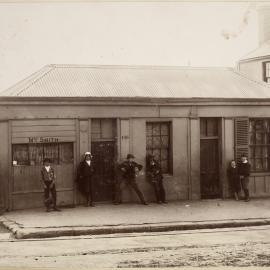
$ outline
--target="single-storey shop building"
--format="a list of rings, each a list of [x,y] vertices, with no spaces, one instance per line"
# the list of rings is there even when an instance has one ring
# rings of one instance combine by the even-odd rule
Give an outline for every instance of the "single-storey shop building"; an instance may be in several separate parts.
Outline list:
[[[164,184],[168,200],[184,200],[226,198],[230,196],[230,191],[226,171],[229,161],[244,153],[248,154],[252,170],[250,181],[251,197],[270,196],[270,87],[265,83],[252,80],[232,69],[224,68],[204,68],[101,66],[49,65],[12,87],[0,93],[0,186],[2,207],[11,210],[43,206],[43,188],[40,178],[40,171],[43,159],[48,156],[52,161],[57,175],[58,204],[63,205],[78,205],[85,201],[76,188],[76,169],[85,151],[92,151],[96,168],[94,180],[95,200],[102,202],[111,202],[113,195],[113,183],[115,176],[114,163],[124,160],[128,153],[134,153],[137,162],[145,166],[146,153],[153,153],[160,162],[164,173]],[[149,202],[154,201],[154,193],[143,172],[138,178],[138,183]],[[123,201],[128,202],[137,201],[136,195],[123,184]]]

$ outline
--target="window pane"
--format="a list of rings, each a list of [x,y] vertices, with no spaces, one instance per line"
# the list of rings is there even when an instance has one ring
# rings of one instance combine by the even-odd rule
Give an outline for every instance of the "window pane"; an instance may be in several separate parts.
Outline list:
[[[255,130],[255,121],[254,120],[250,120],[249,125],[249,132],[254,132]]]
[[[154,147],[152,145],[152,137],[147,137],[146,140],[146,145],[147,149]]]
[[[256,170],[255,166],[255,162],[253,158],[250,158],[249,161],[251,166],[251,170],[254,171]]]
[[[270,169],[268,163],[268,161],[270,153],[270,121],[269,119],[251,119],[249,125],[249,133],[250,131],[249,137],[250,151],[249,155],[251,166],[251,170],[256,171],[269,171]]]
[[[153,137],[153,148],[161,148],[161,138],[159,137]]]
[[[58,148],[58,144],[44,144],[44,158],[49,158],[53,164],[59,164]]]
[[[263,124],[263,120],[256,120],[255,125],[255,127],[256,131],[264,131]]]
[[[168,160],[168,150],[166,149],[162,149],[161,152],[161,160]]]
[[[159,136],[160,134],[160,124],[153,124],[153,136]]]
[[[43,158],[44,160],[43,153],[43,145],[41,144],[36,144],[32,145],[29,145],[29,153],[30,161],[30,165],[42,165],[43,163]]]
[[[164,148],[168,148],[169,146],[169,137],[167,136],[162,136],[161,139],[161,147]]]
[[[164,123],[162,124],[161,125],[161,135],[169,135],[169,128],[168,124]]]
[[[14,145],[12,146],[13,158],[13,165],[29,165],[28,144],[19,144],[18,145]]]
[[[161,158],[160,155],[160,150],[158,149],[154,149],[153,152],[152,152],[155,157],[159,162]]]
[[[266,158],[264,159],[263,160],[263,170],[266,171],[268,170],[268,159]]]
[[[265,134],[261,133],[256,132],[256,144],[264,144],[264,135]]]
[[[153,154],[155,158],[160,164],[164,173],[168,172],[169,152],[169,139],[170,135],[169,132],[170,132],[168,123],[147,123],[146,128],[146,147],[147,153],[149,153]]]
[[[146,129],[146,133],[147,137],[152,136],[152,124],[147,124]]]
[[[255,150],[255,156],[256,158],[261,157],[263,156],[262,151],[262,147],[256,147]]]
[[[249,133],[249,141],[251,145],[255,145],[256,143],[256,138],[255,133],[251,133],[250,135]]]
[[[263,163],[262,159],[255,159],[255,167],[257,171],[261,171],[263,168]]]

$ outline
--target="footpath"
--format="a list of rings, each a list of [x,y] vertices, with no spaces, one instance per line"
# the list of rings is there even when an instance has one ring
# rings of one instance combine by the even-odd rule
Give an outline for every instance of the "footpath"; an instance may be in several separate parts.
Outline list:
[[[44,238],[64,236],[94,235],[99,234],[125,233],[140,232],[151,232],[183,230],[238,227],[249,226],[270,225],[270,199],[254,199],[249,202],[229,200],[212,200],[169,202],[168,204],[158,204],[152,203],[148,205],[132,204],[123,204],[119,205],[105,204],[98,204],[94,207],[89,207],[79,206],[75,208],[62,208],[60,212],[52,212],[46,213],[44,208],[6,212],[0,216],[0,223],[12,232],[13,236],[18,239],[39,238]]]

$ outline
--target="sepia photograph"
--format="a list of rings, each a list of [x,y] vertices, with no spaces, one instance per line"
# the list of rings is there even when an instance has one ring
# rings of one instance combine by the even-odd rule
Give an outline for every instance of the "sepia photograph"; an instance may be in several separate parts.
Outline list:
[[[270,267],[270,1],[151,1],[106,1],[0,0],[0,269],[86,269],[147,268]]]

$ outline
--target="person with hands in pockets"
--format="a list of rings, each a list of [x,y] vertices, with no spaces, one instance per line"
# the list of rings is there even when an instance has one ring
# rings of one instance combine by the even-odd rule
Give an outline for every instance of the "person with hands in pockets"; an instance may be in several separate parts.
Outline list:
[[[44,202],[46,207],[46,211],[49,212],[52,205],[53,208],[53,211],[59,211],[61,210],[56,207],[56,198],[57,200],[55,183],[56,181],[56,176],[54,170],[51,166],[51,162],[49,158],[45,158],[43,162],[45,164],[44,165],[41,170],[41,176],[44,188]]]

